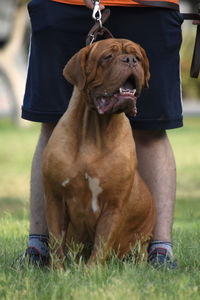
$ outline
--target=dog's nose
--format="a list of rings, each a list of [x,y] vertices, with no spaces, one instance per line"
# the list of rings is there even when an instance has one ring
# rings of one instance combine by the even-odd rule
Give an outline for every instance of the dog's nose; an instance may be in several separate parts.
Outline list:
[[[122,57],[121,60],[122,62],[127,64],[131,67],[134,67],[137,63],[137,58],[136,60],[135,56],[131,55],[126,55]]]

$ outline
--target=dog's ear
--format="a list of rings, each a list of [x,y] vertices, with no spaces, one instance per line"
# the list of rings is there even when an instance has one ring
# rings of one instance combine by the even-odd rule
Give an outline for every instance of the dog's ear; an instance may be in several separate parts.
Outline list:
[[[73,85],[77,86],[78,87],[82,90],[84,88],[86,81],[85,66],[88,54],[90,50],[90,46],[83,48],[77,53],[69,60],[64,68],[63,73],[63,74],[67,81],[68,81]]]
[[[144,84],[145,88],[149,88],[149,86],[148,82],[150,78],[149,65],[149,61],[146,54],[145,50],[141,47],[140,46],[140,50],[141,52],[143,57],[143,61],[144,75]]]

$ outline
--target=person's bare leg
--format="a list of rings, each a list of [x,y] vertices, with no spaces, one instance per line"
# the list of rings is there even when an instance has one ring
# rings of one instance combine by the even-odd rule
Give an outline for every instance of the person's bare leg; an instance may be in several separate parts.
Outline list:
[[[165,131],[154,131],[134,130],[133,133],[135,141],[138,160],[138,168],[141,175],[149,187],[153,195],[156,208],[156,223],[154,231],[153,240],[167,241],[171,242],[172,229],[174,212],[174,208],[176,193],[176,169],[174,157],[172,149],[166,133]]]
[[[48,235],[48,231],[45,214],[44,197],[44,193],[42,183],[42,172],[41,168],[42,164],[42,157],[44,149],[50,137],[55,126],[55,124],[47,124],[45,123],[41,125],[41,131],[39,139],[34,155],[32,163],[31,176],[31,184],[30,207],[30,234],[37,234]]]

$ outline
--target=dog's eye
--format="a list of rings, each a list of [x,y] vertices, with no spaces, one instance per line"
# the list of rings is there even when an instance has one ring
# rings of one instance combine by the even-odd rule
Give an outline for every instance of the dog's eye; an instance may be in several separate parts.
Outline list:
[[[110,60],[114,57],[113,54],[109,54],[105,56],[104,55],[103,60]]]
[[[111,53],[112,54],[108,54],[103,56],[102,57],[100,60],[100,64],[104,65],[105,64],[106,65],[111,62],[114,57],[115,56]]]
[[[136,56],[136,60],[140,62],[141,60],[141,59],[137,54]]]

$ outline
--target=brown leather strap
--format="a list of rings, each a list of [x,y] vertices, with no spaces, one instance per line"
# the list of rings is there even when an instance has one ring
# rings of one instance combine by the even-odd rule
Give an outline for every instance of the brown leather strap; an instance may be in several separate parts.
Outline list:
[[[199,14],[191,13],[181,13],[182,16],[184,20],[200,20],[200,15]]]
[[[191,67],[190,72],[190,76],[193,78],[198,78],[200,70],[200,25],[198,25],[197,28],[197,30],[195,44],[193,55]]]
[[[192,61],[190,72],[190,76],[193,78],[198,78],[200,71],[200,25],[197,25],[196,37],[194,49]],[[184,20],[200,20],[200,11],[199,9],[199,14],[187,13],[182,13]]]
[[[109,30],[106,27],[102,26],[101,28],[99,22],[95,22],[95,24],[91,29],[88,34],[86,40],[86,46],[90,45],[91,44],[96,40],[98,36],[105,36],[105,38],[113,38],[113,36]],[[102,24],[104,24],[110,15],[110,9],[107,8],[102,11]]]
[[[133,1],[146,6],[151,6],[155,7],[168,8],[176,10],[179,10],[179,5],[171,2],[159,1],[151,1],[137,0],[133,0]]]
[[[97,25],[95,24],[90,31],[86,39],[86,46],[90,45],[91,44],[95,41],[96,41],[97,37],[100,36],[105,36],[106,39],[111,38],[113,38],[113,36],[109,30],[105,27],[103,25],[100,29],[99,24],[98,25],[97,23],[98,27],[95,26]]]

